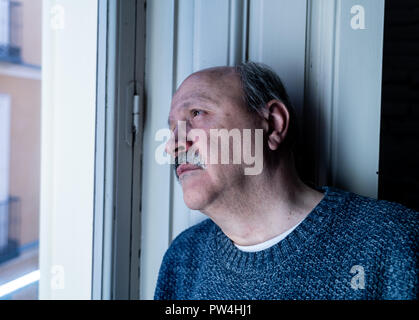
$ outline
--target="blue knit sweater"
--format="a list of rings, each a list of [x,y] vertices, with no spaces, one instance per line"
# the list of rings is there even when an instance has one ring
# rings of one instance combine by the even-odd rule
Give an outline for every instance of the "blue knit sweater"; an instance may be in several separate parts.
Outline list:
[[[325,197],[309,214],[297,228],[278,244],[259,252],[241,252],[213,221],[208,219],[186,230],[175,239],[166,253],[160,269],[155,295],[155,299],[287,299],[418,299],[418,212],[406,208],[399,204],[371,199],[330,187],[322,187]]]

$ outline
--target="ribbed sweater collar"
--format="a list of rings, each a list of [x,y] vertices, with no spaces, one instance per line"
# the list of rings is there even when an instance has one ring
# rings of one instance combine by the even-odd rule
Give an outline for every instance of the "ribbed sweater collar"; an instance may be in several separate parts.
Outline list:
[[[296,256],[310,241],[314,237],[322,232],[327,226],[337,210],[344,205],[347,193],[333,187],[325,186],[318,189],[325,194],[323,198],[319,203],[293,231],[284,239],[277,244],[264,250],[256,252],[244,252],[238,249],[234,244],[222,231],[216,224],[213,224],[212,234],[210,246],[219,261],[224,261],[225,268],[242,273],[252,273],[272,268],[277,267],[286,261]]]

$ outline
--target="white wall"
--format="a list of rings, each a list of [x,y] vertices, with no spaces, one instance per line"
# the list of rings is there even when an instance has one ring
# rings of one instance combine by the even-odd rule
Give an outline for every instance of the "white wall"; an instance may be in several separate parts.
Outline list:
[[[335,73],[334,106],[332,158],[332,174],[333,184],[360,194],[376,198],[378,190],[378,179],[380,132],[382,57],[384,18],[384,0],[371,1],[367,0],[342,0],[338,2],[336,18],[337,30],[335,58]],[[364,12],[360,18],[364,17],[365,29],[357,29],[357,19],[355,18]],[[358,7],[362,7],[362,12],[358,11]],[[351,13],[352,8],[356,9]]]
[[[93,217],[94,150],[95,118],[96,71],[97,2],[95,0],[43,0],[43,39],[42,80],[41,183],[40,235],[40,266],[41,274],[39,290],[39,299],[90,299],[91,293]]]
[[[305,52],[306,42],[306,0],[263,0],[263,1],[250,1],[249,28],[249,60],[257,62],[262,62],[268,65],[279,75],[285,86],[298,115],[300,116],[304,101]]]

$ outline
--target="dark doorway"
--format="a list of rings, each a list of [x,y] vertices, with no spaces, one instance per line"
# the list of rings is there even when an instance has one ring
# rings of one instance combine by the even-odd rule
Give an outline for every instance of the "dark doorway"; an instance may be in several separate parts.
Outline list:
[[[394,0],[385,0],[385,15],[383,65],[382,100],[379,176],[379,198],[401,203],[408,207],[419,211],[419,1],[415,0],[398,1]]]

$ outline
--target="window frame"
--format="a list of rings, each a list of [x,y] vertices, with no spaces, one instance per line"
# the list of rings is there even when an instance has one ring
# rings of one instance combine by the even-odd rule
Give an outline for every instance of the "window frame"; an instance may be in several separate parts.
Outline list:
[[[144,98],[143,92],[145,53],[145,0],[116,1],[112,0],[99,0],[98,15],[98,50],[96,143],[95,166],[95,195],[92,282],[92,299],[139,299],[139,265],[141,233],[140,217],[141,171],[142,121]],[[133,114],[135,101],[137,105],[138,126],[133,132]]]

